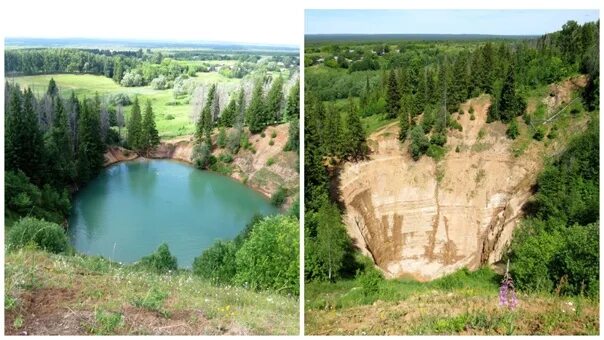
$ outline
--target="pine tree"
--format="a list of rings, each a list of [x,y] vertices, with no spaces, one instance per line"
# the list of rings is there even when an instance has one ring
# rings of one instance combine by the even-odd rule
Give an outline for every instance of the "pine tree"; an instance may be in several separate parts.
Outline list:
[[[153,149],[159,145],[160,141],[159,135],[156,127],[154,115],[151,104],[150,100],[147,100],[143,119],[142,123],[141,136],[141,146],[144,151],[148,154],[149,150]]]
[[[42,133],[39,127],[37,114],[34,109],[34,98],[33,93],[30,88],[22,95],[18,85],[12,88],[9,100],[8,109],[5,120],[6,125],[5,132],[5,151],[6,169],[15,171],[20,170],[36,184],[41,184],[45,177],[44,157],[45,153]]]
[[[123,69],[121,58],[116,58],[115,61],[113,69],[113,80],[119,84],[121,82],[123,75],[124,72]]]
[[[290,121],[294,119],[299,119],[300,115],[300,84],[298,80],[290,90],[287,101],[286,108],[286,120]]]
[[[251,133],[257,133],[261,132],[264,128],[266,124],[265,115],[266,110],[265,108],[263,94],[262,84],[259,80],[256,84],[254,88],[252,98],[248,110],[247,114],[248,120],[248,126]]]
[[[220,119],[220,125],[223,126],[227,127],[231,127],[234,125],[235,117],[236,113],[237,115],[237,101],[234,95],[232,95],[228,105],[226,106],[221,114]]]
[[[395,71],[391,70],[389,74],[387,86],[386,108],[387,112],[386,113],[388,118],[393,118],[397,116],[399,112],[400,108],[400,98],[399,87],[396,76]]]
[[[214,108],[214,104],[216,92],[216,86],[212,85],[209,91],[206,99],[205,104],[200,114],[197,122],[196,131],[195,135],[198,141],[205,141],[209,145],[211,145],[211,133],[213,128],[213,124],[212,113]]]
[[[53,125],[49,131],[46,146],[48,156],[50,172],[52,175],[49,179],[53,182],[56,187],[60,187],[66,183],[74,182],[75,176],[75,165],[72,151],[73,149],[71,138],[71,133],[69,128],[67,116],[61,98],[57,97],[54,100],[54,120]]]
[[[95,100],[82,100],[81,116],[79,122],[79,133],[78,158],[77,162],[78,178],[81,182],[86,182],[98,174],[104,163],[104,156],[105,146],[101,138],[100,115],[100,109]]]
[[[399,125],[400,129],[399,133],[399,137],[398,137],[401,142],[404,142],[407,137],[407,134],[409,129],[411,125],[411,114],[409,110],[407,109],[402,109],[399,115]]]
[[[523,113],[526,105],[521,97],[516,94],[515,83],[515,75],[513,64],[509,68],[507,77],[503,85],[499,99],[499,114],[502,121],[508,122],[515,117]]]
[[[283,95],[283,79],[280,75],[278,78],[274,80],[268,93],[267,94],[267,98],[266,111],[268,119],[270,119],[266,122],[280,122],[282,119]]]
[[[129,147],[135,150],[140,150],[142,146],[141,134],[142,130],[142,122],[141,111],[138,98],[136,96],[131,110],[130,117],[127,128],[128,129],[127,142]]]
[[[56,83],[53,78],[51,78],[48,85],[47,94],[52,97],[56,96],[58,93],[58,89]]]
[[[349,146],[349,150],[348,154],[355,160],[357,160],[366,156],[368,149],[367,149],[365,133],[363,126],[352,98],[349,98],[349,110],[347,120],[347,136],[345,140],[346,144],[345,145]]]
[[[343,135],[341,117],[340,113],[332,104],[327,107],[325,126],[325,149],[326,153],[332,156],[340,156],[342,152],[343,143],[342,139]]]

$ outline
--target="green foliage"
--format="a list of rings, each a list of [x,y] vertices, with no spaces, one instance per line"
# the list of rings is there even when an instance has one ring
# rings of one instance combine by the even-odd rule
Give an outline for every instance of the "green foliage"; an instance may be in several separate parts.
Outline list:
[[[203,142],[194,146],[192,158],[194,163],[197,168],[202,169],[207,169],[211,167],[216,161],[215,157],[211,153],[211,148],[209,144],[205,142]]]
[[[409,150],[413,158],[416,162],[421,156],[421,155],[425,154],[429,147],[430,143],[423,130],[421,126],[418,125],[411,130],[411,143],[409,146]]]
[[[34,245],[49,252],[56,253],[61,253],[66,252],[69,248],[69,240],[63,228],[55,223],[45,221],[30,217],[24,217],[18,221],[8,230],[6,240],[9,249],[18,249],[30,244]]]
[[[220,148],[224,148],[226,145],[226,129],[223,127],[222,126],[219,130],[218,136],[217,139],[217,146]]]
[[[194,274],[207,279],[215,283],[220,283],[222,284],[231,283],[236,273],[236,254],[239,248],[235,242],[231,241],[219,241],[221,240],[215,242],[212,246],[206,250],[199,256],[195,258],[192,266]]]
[[[437,161],[441,160],[444,156],[447,150],[443,147],[435,144],[430,144],[426,152],[426,155],[432,158],[436,161]]]
[[[138,297],[133,300],[132,303],[135,307],[142,308],[147,310],[156,312],[165,317],[169,317],[169,313],[163,310],[163,305],[165,300],[169,295],[168,293],[157,288],[154,287],[148,291],[144,297]]]
[[[143,266],[158,273],[166,273],[177,270],[177,261],[176,257],[171,255],[168,245],[166,243],[162,243],[155,252],[145,257],[141,258],[140,263]]]
[[[258,81],[255,86],[253,92],[251,101],[247,111],[247,115],[246,119],[250,132],[254,134],[258,133],[263,131],[269,120],[267,109],[265,106],[263,93],[262,82]]]
[[[357,280],[361,286],[362,294],[367,298],[373,298],[379,294],[380,285],[383,280],[383,276],[381,274],[376,268],[370,267],[363,271],[359,271],[357,274]]]
[[[511,120],[506,131],[506,136],[511,139],[516,139],[516,138],[519,134],[519,132],[517,122],[515,118]]]
[[[160,141],[159,135],[157,129],[156,130],[155,118],[151,104],[150,100],[147,100],[145,111],[140,132],[139,148],[147,152],[151,149],[153,149],[159,145]]]
[[[237,273],[235,279],[237,283],[248,286],[254,289],[268,289],[298,294],[299,288],[299,223],[296,218],[289,216],[277,216],[264,219],[256,224],[250,233],[249,237],[236,254]]]
[[[284,187],[280,186],[271,197],[271,204],[272,204],[277,207],[281,207],[284,204],[287,197],[287,191]]]
[[[100,309],[95,312],[95,323],[87,328],[90,333],[97,335],[113,335],[119,329],[124,326],[124,318],[123,314],[114,312],[108,312]]]
[[[513,276],[518,288],[530,291],[555,291],[562,294],[584,294],[597,297],[599,284],[599,202],[599,135],[597,119],[590,122],[587,132],[571,141],[567,149],[556,162],[547,166],[539,176],[534,200],[527,209],[530,216],[515,233],[511,246],[510,255]]]
[[[541,141],[545,135],[545,129],[543,126],[539,126],[537,127],[536,127],[534,132],[532,138],[537,141]]]

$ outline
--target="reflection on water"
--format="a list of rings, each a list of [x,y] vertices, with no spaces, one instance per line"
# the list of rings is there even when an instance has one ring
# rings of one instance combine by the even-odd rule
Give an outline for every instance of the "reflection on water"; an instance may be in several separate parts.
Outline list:
[[[75,198],[70,219],[70,236],[77,250],[90,254],[101,255],[122,262],[133,262],[155,250],[160,243],[167,242],[172,252],[178,259],[180,266],[189,267],[196,256],[218,239],[231,239],[247,224],[254,214],[272,214],[278,212],[262,196],[234,180],[216,174],[197,170],[187,165],[167,160],[139,160],[118,164],[107,169],[78,193]]]

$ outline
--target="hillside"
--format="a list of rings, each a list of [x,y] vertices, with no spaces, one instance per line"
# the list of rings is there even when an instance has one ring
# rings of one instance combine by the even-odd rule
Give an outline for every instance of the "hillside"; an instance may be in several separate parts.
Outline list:
[[[407,151],[410,142],[400,143],[398,139],[398,123],[390,124],[370,135],[367,141],[371,151],[368,161],[345,164],[341,173],[339,187],[346,210],[344,218],[349,233],[356,245],[367,255],[371,257],[387,277],[412,277],[418,280],[431,280],[465,267],[472,269],[499,261],[518,221],[523,215],[523,207],[530,197],[537,177],[546,159],[561,152],[569,138],[585,129],[588,116],[570,117],[569,113],[553,116],[573,100],[572,93],[585,83],[582,76],[551,86],[548,96],[536,101],[548,106],[545,118],[564,126],[557,138],[542,142],[531,142],[527,126],[520,117],[516,119],[524,136],[512,141],[506,135],[506,126],[500,122],[486,124],[490,98],[486,95],[471,99],[461,105],[462,111],[467,112],[473,107],[473,114],[455,112],[451,117],[459,122],[462,131],[452,129],[448,132],[446,153],[441,160],[425,156],[415,162]],[[535,104],[528,112],[534,114]]]
[[[290,194],[284,206],[289,207],[296,198],[299,186],[299,175],[297,170],[298,162],[298,155],[293,151],[284,151],[289,138],[289,123],[269,127],[261,134],[252,134],[249,138],[250,147],[241,150],[233,156],[232,162],[221,167],[220,172],[235,179],[240,181],[268,197],[272,196],[282,186]],[[151,158],[172,159],[192,164],[192,159],[194,143],[192,135],[178,138],[165,140],[148,156]],[[122,161],[135,159],[138,155],[132,151],[117,147],[110,147],[105,154],[105,166]],[[213,155],[219,159],[221,154],[228,153],[224,148],[216,147],[213,151]],[[214,133],[212,140],[216,143],[218,133]]]
[[[186,271],[163,275],[154,274],[111,262],[98,257],[57,255],[29,249],[7,253],[5,260],[5,329],[6,335],[57,335],[100,334],[207,335],[298,334],[298,302],[296,298],[265,292],[255,292],[237,287],[219,287],[206,282]]]

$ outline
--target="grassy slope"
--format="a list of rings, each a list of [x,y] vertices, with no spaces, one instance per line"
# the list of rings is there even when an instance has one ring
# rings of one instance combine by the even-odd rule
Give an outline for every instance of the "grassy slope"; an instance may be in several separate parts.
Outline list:
[[[166,138],[192,134],[194,130],[194,125],[190,117],[192,105],[186,103],[190,96],[186,96],[175,100],[172,89],[162,90],[153,90],[150,86],[138,87],[123,87],[117,84],[112,80],[103,76],[83,74],[51,74],[8,78],[9,82],[13,80],[23,86],[31,87],[35,92],[42,93],[46,91],[49,80],[53,78],[61,90],[68,93],[73,89],[78,97],[86,96],[91,97],[97,93],[102,96],[120,93],[125,93],[131,96],[138,94],[143,104],[147,99],[151,99],[156,117],[156,123],[160,136]],[[195,79],[198,84],[231,83],[235,86],[240,83],[240,79],[227,78],[215,72],[208,73],[198,73]],[[164,118],[169,114],[173,115],[175,119],[169,120]],[[130,106],[125,108],[125,112],[128,116],[130,110]],[[167,105],[172,102],[178,102],[180,105]]]
[[[355,280],[346,280],[333,283],[306,282],[305,293],[305,334],[371,334],[375,335],[418,334],[506,334],[599,334],[599,302],[578,297],[559,297],[550,295],[518,294],[519,306],[511,311],[498,305],[498,284],[500,277],[487,268],[473,273],[462,271],[428,283],[405,280],[382,281],[378,296],[365,297],[361,284]]]
[[[180,271],[171,275],[159,275],[132,269],[97,257],[54,255],[34,250],[21,250],[6,254],[5,275],[5,333],[10,334],[131,334],[298,334],[298,299],[266,292],[254,292],[236,287],[217,287],[192,275],[190,271]]]

